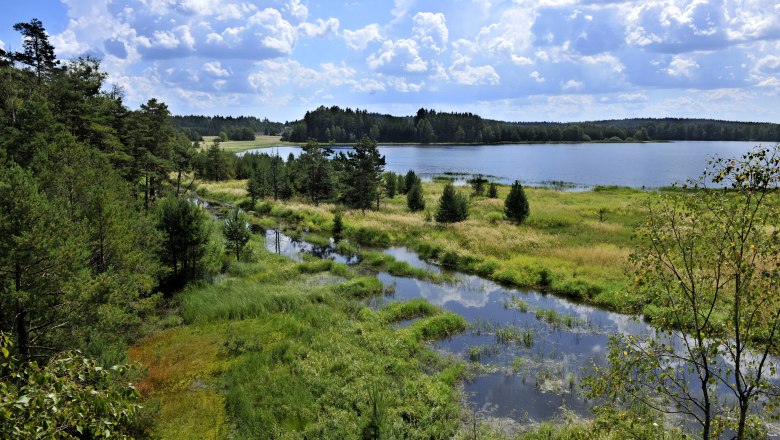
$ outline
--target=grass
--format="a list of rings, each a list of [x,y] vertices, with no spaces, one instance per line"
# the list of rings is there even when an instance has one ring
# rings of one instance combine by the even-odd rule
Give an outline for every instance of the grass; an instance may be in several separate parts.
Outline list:
[[[148,403],[159,415],[151,433],[154,438],[360,438],[375,402],[381,413],[381,430],[390,438],[451,438],[460,428],[460,399],[457,384],[466,372],[463,364],[444,359],[426,347],[425,341],[450,336],[466,328],[464,319],[421,300],[390,304],[375,312],[357,299],[380,294],[384,288],[376,277],[357,275],[343,265],[312,260],[299,263],[264,251],[261,247],[254,249],[254,262],[232,263],[228,271],[213,282],[192,286],[179,295],[184,325],[144,339],[130,350],[130,357],[149,371],[139,387]],[[394,329],[395,321],[420,318],[407,328]]]
[[[394,245],[404,245],[417,251],[422,258],[463,271],[473,273],[511,286],[537,288],[571,297],[576,300],[623,312],[640,313],[646,299],[629,292],[625,272],[634,228],[645,215],[644,203],[656,193],[618,187],[601,187],[585,192],[570,192],[541,188],[526,188],[532,213],[524,224],[517,226],[507,221],[503,214],[503,200],[509,192],[508,186],[499,186],[497,199],[472,196],[469,220],[444,227],[425,219],[425,213],[412,213],[407,210],[405,197],[401,195],[383,201],[380,211],[344,211],[345,237],[352,243],[378,248]],[[256,206],[256,210],[286,222],[296,224],[298,228],[327,233],[332,226],[334,204],[310,205],[299,199],[287,202],[262,201]],[[244,180],[215,183],[204,183],[197,189],[202,196],[232,203],[247,203]],[[424,182],[425,201],[429,210],[434,210],[444,186],[443,181]]]
[[[275,146],[294,146],[298,144],[281,141],[281,136],[258,135],[254,141],[228,141],[220,143],[220,148],[224,151],[236,153],[253,149],[274,147]],[[207,148],[218,136],[203,136],[204,142],[201,144],[203,149]]]

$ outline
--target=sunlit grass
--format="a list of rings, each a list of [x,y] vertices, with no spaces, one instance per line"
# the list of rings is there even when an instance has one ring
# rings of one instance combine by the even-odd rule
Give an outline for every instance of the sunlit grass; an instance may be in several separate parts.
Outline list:
[[[628,287],[625,274],[631,247],[633,230],[644,214],[644,204],[654,193],[626,188],[602,187],[583,192],[570,192],[541,188],[526,188],[532,213],[524,224],[516,225],[506,220],[503,213],[503,201],[510,188],[499,185],[497,199],[471,197],[469,220],[445,226],[426,220],[426,212],[408,212],[404,195],[382,200],[380,211],[346,211],[343,216],[347,238],[364,244],[382,247],[396,244],[405,245],[421,253],[423,257],[449,266],[479,274],[498,281],[518,286],[544,288],[617,310],[636,312],[640,299],[631,297],[627,302],[624,296]],[[297,224],[302,229],[329,232],[336,205],[330,204],[310,205],[304,199],[285,202],[262,201],[263,211],[278,219],[266,221],[269,227],[280,221]],[[207,196],[233,203],[246,202],[242,181],[203,184],[199,189]],[[433,214],[445,183],[435,180],[424,184],[426,209]],[[471,188],[462,186],[457,189],[470,194]]]
[[[258,135],[254,141],[228,141],[220,143],[220,147],[223,151],[232,152],[240,152],[260,148],[265,148],[277,146],[294,146],[298,144],[281,141],[281,137],[279,136]],[[201,148],[204,149],[210,145],[217,136],[203,136],[204,142],[201,143]]]

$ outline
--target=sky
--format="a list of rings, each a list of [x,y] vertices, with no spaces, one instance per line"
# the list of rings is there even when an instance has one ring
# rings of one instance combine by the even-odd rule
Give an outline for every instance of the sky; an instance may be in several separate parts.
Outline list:
[[[511,121],[573,121],[641,117],[697,117],[732,120],[780,122],[780,4],[773,0],[650,0],[646,1],[594,0],[352,0],[330,1],[304,0],[0,0],[0,48],[17,51],[22,41],[12,24],[36,17],[44,23],[59,59],[67,60],[88,54],[100,58],[110,84],[121,86],[131,109],[154,97],[167,103],[173,114],[247,115],[279,121],[299,120],[307,110],[334,105],[397,115],[411,115],[422,107],[445,111],[471,112],[489,118]]]

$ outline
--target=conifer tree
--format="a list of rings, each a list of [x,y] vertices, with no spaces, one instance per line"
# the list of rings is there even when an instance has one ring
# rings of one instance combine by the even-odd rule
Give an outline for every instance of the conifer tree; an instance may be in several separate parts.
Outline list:
[[[440,199],[438,209],[436,215],[436,221],[440,223],[450,223],[463,221],[467,219],[468,215],[468,201],[467,196],[455,190],[451,183],[447,183]]]
[[[422,184],[420,180],[417,180],[410,189],[407,193],[407,207],[412,211],[422,211],[425,207],[425,202],[423,197]]]
[[[226,217],[223,228],[223,234],[226,240],[228,250],[235,254],[238,262],[243,251],[250,238],[250,230],[247,221],[246,215],[241,212],[238,208],[233,208]]]
[[[489,186],[488,193],[488,197],[491,198],[497,198],[498,194],[497,185],[495,182],[491,182]]]
[[[521,184],[516,180],[511,187],[510,192],[505,201],[505,213],[508,218],[517,224],[523,223],[530,213],[529,203]]]

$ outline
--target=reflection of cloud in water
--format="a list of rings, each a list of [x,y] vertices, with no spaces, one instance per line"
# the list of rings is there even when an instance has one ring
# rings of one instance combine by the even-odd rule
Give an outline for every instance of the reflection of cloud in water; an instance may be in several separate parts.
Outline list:
[[[442,306],[449,302],[455,302],[467,307],[483,307],[489,302],[489,297],[487,293],[481,290],[464,289],[461,285],[448,286],[446,285],[437,285],[427,282],[418,280],[414,280],[422,297],[431,303]]]

